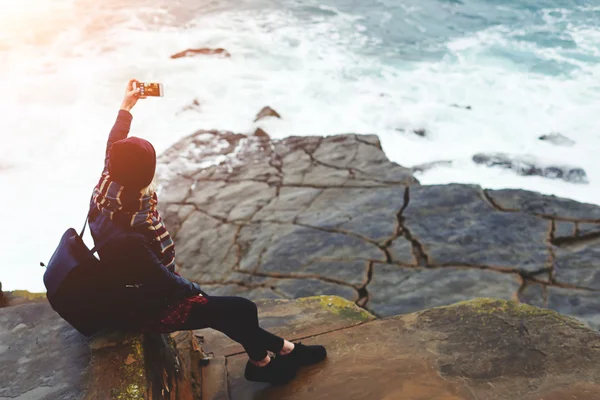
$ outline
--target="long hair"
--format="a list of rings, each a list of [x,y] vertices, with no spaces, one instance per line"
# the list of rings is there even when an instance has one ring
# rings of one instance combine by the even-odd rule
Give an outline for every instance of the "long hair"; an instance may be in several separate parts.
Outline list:
[[[145,188],[141,189],[141,191],[140,191],[143,195],[152,196],[156,191],[156,183],[154,180]]]

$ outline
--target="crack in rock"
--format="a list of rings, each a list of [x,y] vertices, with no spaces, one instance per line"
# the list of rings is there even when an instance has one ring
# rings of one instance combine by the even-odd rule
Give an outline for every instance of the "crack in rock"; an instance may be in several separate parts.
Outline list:
[[[397,221],[400,232],[400,234],[404,237],[411,243],[412,247],[413,255],[415,259],[418,266],[429,266],[429,257],[425,250],[423,245],[414,237],[408,228],[404,225],[405,219],[403,213],[405,209],[409,206],[410,200],[410,186],[406,186],[404,196],[404,203],[397,215]]]
[[[377,139],[377,144],[363,140],[362,138],[361,140],[361,135],[354,135],[356,141],[365,145],[371,146],[376,148],[379,150],[383,151],[379,139],[375,136]]]
[[[314,274],[291,274],[277,273],[269,272],[269,273],[257,271],[251,271],[236,269],[235,272],[256,276],[271,278],[276,279],[313,279],[346,287],[357,289],[356,286],[343,281]]]
[[[357,288],[358,298],[356,302],[355,302],[358,306],[366,309],[370,296],[368,290],[368,286],[373,278],[374,270],[374,262],[370,260],[367,264],[367,278],[365,283],[361,287]]]
[[[600,243],[600,232],[593,232],[575,236],[570,236],[556,237],[552,239],[551,243],[555,246],[563,248],[567,248],[582,245],[596,244]]]

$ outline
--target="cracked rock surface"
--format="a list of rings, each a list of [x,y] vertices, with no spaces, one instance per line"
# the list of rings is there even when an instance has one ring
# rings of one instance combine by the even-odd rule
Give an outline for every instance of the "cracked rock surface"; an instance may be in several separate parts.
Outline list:
[[[159,158],[160,209],[177,246],[179,273],[201,284],[209,294],[240,295],[252,298],[293,298],[321,294],[339,295],[382,317],[483,296],[519,300],[576,316],[596,328],[600,328],[600,246],[600,207],[522,190],[484,190],[477,186],[460,184],[421,186],[410,170],[388,160],[376,136],[351,134],[326,137],[292,137],[282,140],[216,131],[199,131],[175,144]]]

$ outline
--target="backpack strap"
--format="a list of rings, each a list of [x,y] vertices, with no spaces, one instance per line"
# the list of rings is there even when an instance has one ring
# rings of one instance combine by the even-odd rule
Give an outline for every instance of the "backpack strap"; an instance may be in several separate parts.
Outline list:
[[[113,223],[113,225],[117,228],[112,234],[108,236],[108,238],[102,241],[90,250],[93,255],[95,253],[106,244],[113,238],[119,234],[123,232],[124,231]],[[89,212],[88,212],[82,229],[79,235],[81,239],[82,239],[89,221]]]
[[[79,235],[81,237],[83,237],[86,227],[88,223],[89,217],[89,211],[87,215],[86,214],[86,219],[85,219],[83,227]]]

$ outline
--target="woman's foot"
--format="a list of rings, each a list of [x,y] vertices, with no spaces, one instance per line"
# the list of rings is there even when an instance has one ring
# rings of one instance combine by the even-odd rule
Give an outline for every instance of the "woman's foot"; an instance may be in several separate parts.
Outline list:
[[[280,352],[280,358],[292,362],[299,367],[312,365],[321,362],[328,356],[325,347],[318,345],[306,346],[300,342],[293,345],[293,349],[284,355],[282,353],[285,348]]]
[[[286,355],[292,352],[293,351],[295,346],[294,343],[284,340],[284,344],[282,348],[279,353],[279,355]]]
[[[281,357],[274,358],[270,358],[270,361],[266,364],[264,364],[264,360],[256,363],[248,360],[245,371],[245,378],[250,381],[270,383],[274,385],[280,385],[288,383],[295,378],[296,374],[297,368],[287,363],[281,361]],[[258,366],[262,364],[264,366]]]

